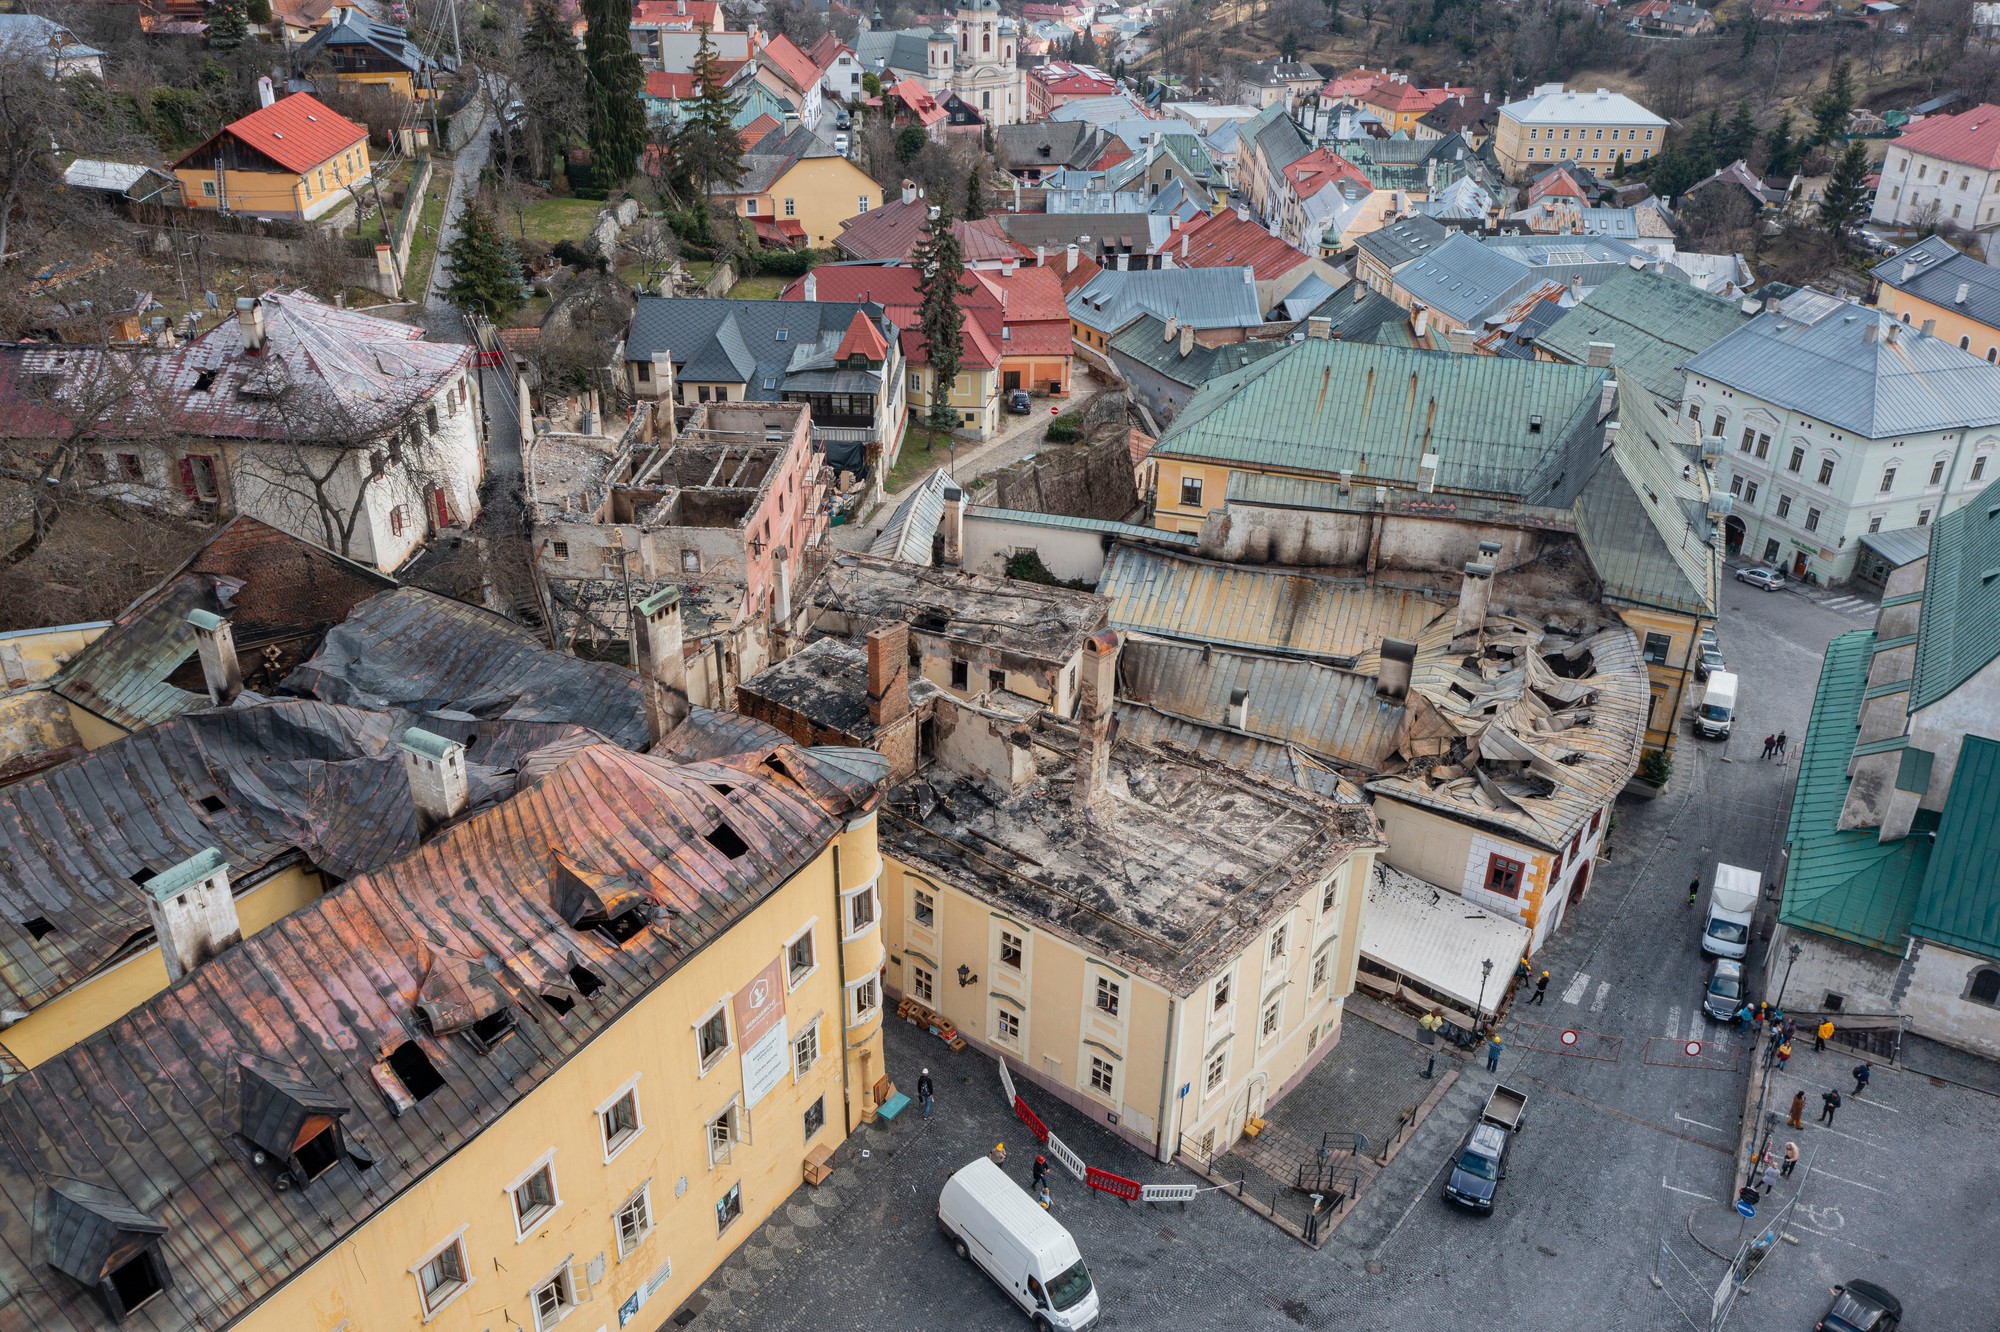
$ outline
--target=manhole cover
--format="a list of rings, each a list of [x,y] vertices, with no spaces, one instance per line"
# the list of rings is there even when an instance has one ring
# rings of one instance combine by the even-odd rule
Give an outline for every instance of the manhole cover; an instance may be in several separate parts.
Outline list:
[[[1364,1262],[1364,1269],[1367,1274],[1373,1276],[1382,1274],[1384,1266],[1380,1260],[1370,1259]]]

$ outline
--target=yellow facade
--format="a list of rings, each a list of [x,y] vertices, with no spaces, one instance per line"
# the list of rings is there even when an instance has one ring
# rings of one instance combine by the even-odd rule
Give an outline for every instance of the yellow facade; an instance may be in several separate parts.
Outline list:
[[[1495,155],[1504,173],[1511,178],[1526,178],[1565,159],[1608,172],[1621,155],[1628,164],[1649,159],[1664,148],[1665,130],[1655,125],[1611,125],[1600,122],[1524,126],[1503,109],[1498,118],[1494,138]]]
[[[997,428],[1000,412],[999,373],[994,370],[965,369],[958,374],[946,399],[947,404],[957,415],[960,429],[989,433]],[[913,418],[922,421],[931,409],[934,377],[930,367],[912,365],[907,368],[908,401]]]
[[[1192,460],[1168,457],[1156,459],[1157,467],[1153,526],[1166,531],[1198,533],[1208,510],[1223,508],[1231,467]]]
[[[106,1028],[166,990],[169,984],[165,963],[158,948],[149,948],[78,984],[0,1033],[0,1043],[31,1069]],[[247,938],[324,894],[325,884],[316,870],[294,865],[235,898],[241,931]]]
[[[226,203],[227,211],[263,216],[302,215],[317,208],[329,206],[327,197],[367,178],[371,169],[368,143],[363,140],[315,167],[302,172],[226,168],[219,174],[213,167],[181,166],[174,169],[189,207],[216,209]]]
[[[1698,635],[1701,628],[1712,621],[1704,617],[1647,608],[1612,606],[1643,647],[1648,644],[1648,635],[1665,636],[1668,645],[1657,661],[1652,653],[1646,658],[1651,694],[1645,741],[1646,748],[1673,750],[1679,731],[1677,723],[1684,706],[1689,706],[1700,687],[1693,674],[1694,663],[1699,659]]]
[[[2000,359],[2000,329],[1971,318],[1961,310],[1947,305],[1938,305],[1882,283],[1876,297],[1876,307],[1896,315],[1904,323],[1919,327],[1930,323],[1934,334],[1992,362]]]
[[[0,690],[43,682],[53,677],[78,653],[111,626],[109,620],[20,631],[0,636]]]
[[[850,824],[821,855],[644,997],[558,1071],[512,1106],[419,1185],[385,1204],[361,1229],[277,1291],[237,1325],[272,1332],[496,1331],[537,1328],[531,1292],[568,1269],[579,1304],[566,1317],[581,1332],[621,1326],[629,1317],[635,1327],[657,1328],[802,1182],[807,1153],[837,1146],[874,1111],[869,1089],[881,1072],[881,1005],[849,1027],[851,987],[878,975],[883,956],[875,818],[870,814]],[[713,1160],[709,1122],[740,1103],[745,1084],[732,1000],[774,966],[781,986],[789,1041],[816,1025],[819,1057],[801,1072],[795,1043],[788,1071],[747,1113],[743,1136]],[[455,1243],[468,1279],[426,1311],[416,1275],[431,1258]],[[547,1165],[557,1201],[520,1233],[510,1188]],[[719,1009],[729,1013],[732,1044],[703,1069],[696,1029]],[[628,1092],[634,1096],[640,1128],[609,1146],[601,1116]],[[651,1226],[627,1244],[615,1218],[643,1196]],[[815,951],[813,968],[794,978],[784,961],[793,942],[810,932]],[[876,906],[870,922],[843,942],[843,921],[861,898]],[[809,1133],[806,1114],[818,1102],[825,1122]],[[717,1204],[736,1202],[726,1221]]]
[[[732,195],[737,215],[745,219],[795,221],[803,228],[805,243],[815,249],[831,249],[845,221],[882,205],[882,188],[870,177],[845,158],[834,156],[801,159],[760,193]]]
[[[83,746],[89,750],[94,750],[126,737],[130,732],[71,701],[65,700],[68,705],[70,719]]]

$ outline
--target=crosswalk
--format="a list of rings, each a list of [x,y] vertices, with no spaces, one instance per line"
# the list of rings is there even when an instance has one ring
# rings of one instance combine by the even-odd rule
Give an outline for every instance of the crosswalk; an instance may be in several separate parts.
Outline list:
[[[1828,609],[1859,618],[1872,620],[1878,609],[1878,603],[1866,598],[1849,595],[1821,600],[1818,604]]]
[[[1587,973],[1578,973],[1560,995],[1563,1002],[1569,1005],[1581,1005],[1590,992],[1591,976]],[[1603,1011],[1611,990],[1610,981],[1600,981],[1589,1003],[1589,1010],[1594,1013]]]

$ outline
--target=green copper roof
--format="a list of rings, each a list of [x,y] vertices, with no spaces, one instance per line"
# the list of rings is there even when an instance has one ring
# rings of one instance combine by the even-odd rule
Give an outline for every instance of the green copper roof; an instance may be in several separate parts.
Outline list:
[[[1912,712],[1939,701],[2000,655],[2000,482],[1993,483],[1966,506],[1938,518],[1926,572],[1910,706]]]
[[[1626,269],[1607,279],[1536,340],[1536,346],[1574,365],[1586,363],[1591,342],[1607,342],[1613,345],[1612,363],[1622,379],[1644,387],[1662,400],[1679,404],[1684,384],[1683,363],[1749,320],[1735,301],[1707,293],[1659,272]]]
[[[1932,849],[1930,870],[1911,925],[1912,933],[1967,951],[2000,960],[2000,856],[1996,856],[1996,828],[2000,828],[2000,743],[1981,736],[1965,736],[1952,776],[1952,787]]]

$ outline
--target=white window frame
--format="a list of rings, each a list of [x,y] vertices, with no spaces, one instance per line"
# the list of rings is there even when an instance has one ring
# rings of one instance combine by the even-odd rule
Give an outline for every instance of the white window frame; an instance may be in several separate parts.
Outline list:
[[[1210,986],[1210,1011],[1211,1015],[1233,1009],[1235,988],[1235,968],[1233,966],[1216,977]]]
[[[553,1146],[505,1187],[503,1192],[508,1200],[516,1231],[516,1243],[520,1244],[536,1234],[562,1209],[564,1201],[553,1164],[558,1149]],[[528,1182],[543,1171],[547,1171],[552,1201],[530,1217],[523,1217],[517,1193]]]
[[[996,960],[998,965],[1005,966],[1017,972],[1025,972],[1025,965],[1027,946],[1027,938],[1025,934],[1017,935],[1002,924],[998,929],[998,937],[996,941]],[[1017,961],[1010,963],[1005,960],[1008,939],[1016,940],[1015,952],[1017,956]]]
[[[1206,1057],[1204,1064],[1204,1092],[1220,1091],[1229,1085],[1229,1048],[1225,1046]]]
[[[1333,948],[1330,943],[1314,955],[1309,976],[1308,993],[1315,993],[1330,984],[1333,968]]]
[[[914,924],[926,929],[934,929],[936,916],[936,894],[934,890],[913,886],[911,890],[911,917]]]
[[[613,1211],[614,1239],[621,1262],[641,1248],[659,1226],[650,1201],[650,1177],[633,1193]],[[623,1218],[635,1205],[643,1206],[646,1218],[645,1228],[627,1245]]]
[[[1340,877],[1337,873],[1329,876],[1321,886],[1320,893],[1319,914],[1323,916],[1334,910],[1338,901],[1340,886]]]
[[[703,1077],[720,1065],[735,1043],[735,1035],[728,1011],[730,997],[726,995],[702,1014],[692,1025],[692,1032],[695,1037],[698,1069],[698,1076]],[[723,1017],[725,1040],[711,1055],[704,1056],[701,1048],[702,1032],[711,1020],[718,1015]]]
[[[1267,940],[1266,951],[1266,961],[1268,966],[1283,966],[1288,956],[1289,936],[1289,919],[1278,923],[1272,930]]]
[[[731,1147],[746,1140],[743,1133],[744,1108],[740,1094],[732,1096],[722,1110],[704,1119],[704,1141],[710,1171],[730,1163],[734,1151],[726,1149],[719,1157],[716,1149],[718,1141],[713,1131],[718,1121],[728,1120],[727,1144]]]
[[[799,1030],[791,1039],[791,1055],[793,1078],[795,1084],[803,1080],[819,1063],[823,1055],[820,1037],[820,1017],[817,1015],[808,1022],[802,1025]],[[813,1052],[811,1060],[802,1064],[799,1057],[801,1044],[811,1040]]]
[[[1117,1104],[1118,1068],[1116,1062],[1091,1053],[1086,1071],[1085,1090],[1094,1097],[1101,1097],[1113,1105]],[[1098,1072],[1101,1067],[1110,1086],[1100,1087],[1097,1081]]]
[[[464,1244],[464,1238],[469,1227],[462,1224],[457,1230],[433,1247],[407,1269],[416,1283],[423,1323],[428,1323],[465,1293],[475,1282]],[[455,1249],[458,1253],[461,1276],[457,1283],[448,1290],[443,1291],[437,1302],[432,1304],[424,1291],[423,1270],[448,1251]]]
[[[559,1324],[577,1309],[581,1302],[578,1298],[571,1257],[566,1257],[557,1269],[532,1285],[529,1293],[531,1318],[537,1332],[545,1332]],[[561,1299],[558,1312],[554,1318],[545,1321],[541,1312],[539,1295],[552,1285],[560,1287]]]
[[[995,1008],[995,1037],[997,1042],[1016,1050],[1023,1049],[1021,1033],[1021,1015],[1006,1007],[1000,1006]],[[1011,1022],[1011,1033],[1006,1029]]]
[[[1260,1045],[1279,1038],[1282,1034],[1283,1000],[1283,992],[1281,990],[1270,995],[1260,1004],[1258,1034],[1258,1041]]]
[[[841,918],[842,942],[850,942],[860,938],[879,927],[881,914],[879,896],[876,891],[880,880],[878,876],[855,888],[841,894]],[[870,914],[868,921],[856,928],[854,922],[855,904],[865,897],[868,903]]]
[[[1094,1011],[1115,1019],[1120,1016],[1122,1004],[1122,986],[1118,980],[1106,975],[1098,975],[1094,989]]]
[[[935,1004],[936,974],[932,968],[913,960],[910,964],[910,984],[908,988],[909,995],[928,1005]]]
[[[879,976],[873,972],[845,986],[844,1007],[847,1027],[851,1029],[861,1026],[882,1012],[882,1000]],[[864,991],[872,996],[872,1003],[865,1012],[859,1007]]]
[[[819,967],[817,944],[815,933],[817,922],[816,916],[800,930],[787,939],[784,952],[786,973],[787,993],[794,991],[815,973]],[[810,942],[812,957],[811,964],[802,971],[794,972],[792,965],[792,949],[803,938]]]
[[[609,1163],[644,1132],[646,1126],[641,1103],[637,1095],[637,1088],[641,1075],[635,1074],[598,1106],[595,1112],[600,1132],[600,1138],[604,1151],[604,1162]],[[606,1116],[622,1100],[631,1096],[635,1126],[614,1142],[610,1134]]]

